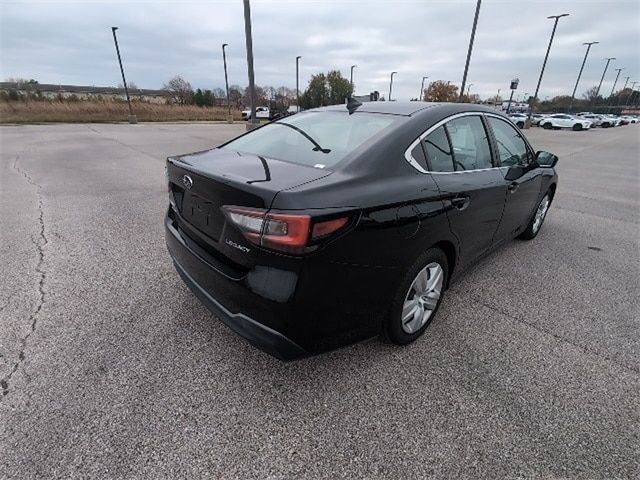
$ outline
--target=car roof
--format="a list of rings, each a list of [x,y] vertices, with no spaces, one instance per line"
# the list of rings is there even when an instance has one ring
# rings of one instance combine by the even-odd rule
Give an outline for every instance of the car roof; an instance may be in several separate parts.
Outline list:
[[[382,101],[376,101],[374,102],[362,102],[361,106],[357,107],[356,112],[389,114],[405,116],[409,116],[427,110],[436,111],[440,109],[447,109],[453,106],[461,107],[459,111],[495,111],[492,109],[476,104],[464,104],[442,103],[414,101],[410,102]],[[343,104],[317,108],[306,111],[346,111],[346,105]]]

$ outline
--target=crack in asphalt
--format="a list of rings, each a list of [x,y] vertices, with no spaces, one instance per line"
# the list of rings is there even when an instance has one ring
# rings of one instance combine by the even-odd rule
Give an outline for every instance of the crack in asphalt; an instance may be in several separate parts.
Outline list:
[[[38,289],[39,295],[38,304],[30,316],[28,321],[30,325],[30,329],[27,333],[20,341],[20,350],[18,355],[18,359],[10,371],[0,382],[0,386],[2,393],[0,400],[9,393],[9,385],[12,378],[26,358],[26,350],[28,341],[32,334],[36,331],[39,312],[40,312],[45,302],[45,290],[46,272],[43,267],[45,260],[44,249],[48,242],[45,231],[43,199],[41,191],[43,187],[35,182],[29,174],[23,170],[18,165],[19,155],[15,159],[12,168],[22,175],[30,185],[36,187],[36,192],[38,199],[38,208],[39,214],[38,219],[40,228],[38,237],[35,239],[32,238],[32,242],[36,248],[38,255],[38,261],[35,269],[39,276],[38,285]]]
[[[124,147],[129,149],[135,152],[148,157],[155,160],[158,160],[158,157],[151,154],[142,150],[140,150],[132,146],[122,142],[119,140],[106,134],[87,124],[86,126],[89,130],[106,139],[112,141],[117,144]]]
[[[636,368],[632,366],[623,364],[616,359],[608,356],[600,352],[576,343],[563,336],[542,328],[535,324],[495,306],[487,303],[474,295],[469,295],[469,298],[479,304],[485,307],[520,323],[530,327],[539,332],[551,336],[558,341],[562,343],[566,343],[580,350],[584,353],[596,356],[612,363],[625,370],[631,371],[635,374],[640,374],[640,369]]]

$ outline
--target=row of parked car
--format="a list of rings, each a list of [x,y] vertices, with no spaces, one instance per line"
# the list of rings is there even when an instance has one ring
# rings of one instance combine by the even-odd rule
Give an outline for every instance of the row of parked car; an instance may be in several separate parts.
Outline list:
[[[575,131],[587,130],[593,127],[598,127],[607,128],[634,123],[638,123],[640,119],[636,116],[627,115],[621,116],[602,114],[594,114],[590,112],[583,112],[576,115],[564,114],[550,114],[534,113],[531,120],[533,125],[537,125],[546,129],[554,129],[569,128]],[[509,115],[511,119],[518,127],[523,128],[528,114],[520,113],[514,113]]]

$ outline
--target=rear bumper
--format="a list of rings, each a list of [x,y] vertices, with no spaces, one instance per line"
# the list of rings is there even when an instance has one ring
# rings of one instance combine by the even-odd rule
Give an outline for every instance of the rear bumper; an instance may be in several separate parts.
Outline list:
[[[200,300],[229,327],[257,347],[282,360],[289,360],[317,354],[366,339],[378,334],[396,284],[399,270],[394,267],[377,267],[333,261],[331,253],[326,249],[319,255],[303,259],[264,254],[249,271],[230,268],[224,258],[216,257],[198,247],[186,231],[182,231],[181,220],[170,213],[165,218],[165,231],[167,247],[177,269],[185,282]]]
[[[202,303],[230,328],[235,332],[243,337],[256,347],[281,360],[291,360],[311,355],[310,353],[288,337],[268,326],[255,320],[244,313],[234,312],[221,303],[215,296],[230,297],[236,297],[241,294],[242,290],[235,280],[231,280],[204,260],[188,246],[178,231],[172,224],[170,219],[166,216],[165,223],[166,244],[176,269],[191,291],[199,298]],[[267,308],[266,304],[261,308]]]
[[[310,355],[304,349],[280,333],[240,313],[234,314],[227,309],[200,286],[174,258],[174,265],[183,280],[200,301],[232,330],[243,337],[253,345],[271,355],[282,360],[292,360]]]

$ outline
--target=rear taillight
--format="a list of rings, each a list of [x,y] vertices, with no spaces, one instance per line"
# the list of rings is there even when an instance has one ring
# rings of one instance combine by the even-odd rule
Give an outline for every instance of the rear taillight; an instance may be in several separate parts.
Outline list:
[[[318,246],[316,241],[328,238],[332,234],[346,226],[348,222],[348,217],[344,217],[323,221],[314,222],[310,215],[303,215],[284,213],[270,213],[262,209],[252,209],[230,206],[224,206],[222,209],[228,220],[238,227],[245,237],[254,244],[285,253],[300,254],[315,250]]]

